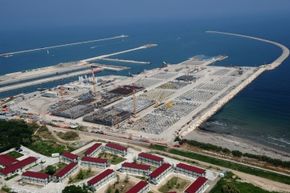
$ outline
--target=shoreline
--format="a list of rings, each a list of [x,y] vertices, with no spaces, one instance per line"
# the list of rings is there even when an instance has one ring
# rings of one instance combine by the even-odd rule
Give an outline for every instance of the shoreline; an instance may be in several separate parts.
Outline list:
[[[264,155],[272,158],[279,159],[285,161],[290,161],[290,153],[275,149],[259,143],[257,143],[251,140],[238,137],[226,134],[221,134],[213,132],[201,130],[202,129],[196,129],[183,138],[185,139],[197,141],[201,143],[206,143],[218,146],[225,148],[227,148],[232,151],[236,150],[240,151],[244,153],[248,153],[258,155]]]

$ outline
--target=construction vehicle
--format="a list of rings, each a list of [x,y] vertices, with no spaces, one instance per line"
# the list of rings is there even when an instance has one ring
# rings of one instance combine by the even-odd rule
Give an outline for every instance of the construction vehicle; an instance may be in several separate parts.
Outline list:
[[[171,101],[167,101],[169,102],[165,103],[165,107],[168,109],[173,107],[174,105],[175,104]]]

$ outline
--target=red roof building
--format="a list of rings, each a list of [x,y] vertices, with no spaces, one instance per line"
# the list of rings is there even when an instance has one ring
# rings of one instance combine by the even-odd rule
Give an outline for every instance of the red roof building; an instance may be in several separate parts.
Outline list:
[[[204,177],[198,177],[185,191],[185,193],[198,193],[203,192],[204,189],[206,185],[207,181],[208,180]]]
[[[134,163],[135,162],[129,163],[130,162],[126,162],[122,164],[121,171],[124,172],[136,174],[141,175],[147,175],[150,171],[150,167],[149,165]]]
[[[110,152],[114,154],[119,154],[123,156],[125,156],[127,153],[127,147],[125,147],[119,144],[113,143],[109,142],[111,143],[107,143],[105,147],[105,150]]]
[[[141,181],[138,183],[126,192],[127,193],[145,193],[149,192],[149,184],[145,181]]]
[[[116,177],[116,173],[111,169],[108,169],[104,171],[93,178],[86,183],[90,186],[93,186],[96,190],[98,189],[105,184],[112,180]]]
[[[152,183],[157,184],[158,184],[163,177],[164,177],[171,171],[172,167],[170,164],[166,163],[163,164],[152,172],[153,173],[149,174],[150,180]]]
[[[54,175],[57,181],[61,181],[72,174],[75,170],[76,172],[77,167],[77,163],[73,162],[67,165],[63,168],[60,170]]]
[[[81,164],[82,166],[91,167],[105,168],[109,166],[109,164],[108,160],[100,158],[90,157],[85,156],[85,158],[84,156],[81,160]]]
[[[1,156],[0,154],[0,166],[6,167],[10,165],[15,164],[17,161],[18,163],[18,160],[6,154],[2,154]]]
[[[92,156],[102,148],[102,144],[100,143],[95,143],[95,144],[91,146],[91,147],[86,150],[85,155],[89,157]]]
[[[27,171],[22,174],[22,180],[29,183],[38,184],[47,184],[49,181],[49,175],[44,173],[39,172]]]
[[[62,161],[67,162],[78,162],[78,157],[79,159],[78,155],[73,154],[69,152],[63,152],[61,156]]]
[[[176,165],[175,170],[175,171],[183,174],[189,176],[193,177],[200,176],[204,176],[206,171],[203,169],[197,167],[182,163],[180,163]]]
[[[143,152],[141,152],[140,154],[139,152],[138,159],[139,160],[142,162],[145,162],[151,164],[159,166],[163,164],[164,163],[164,159],[161,157],[151,154]]]
[[[33,157],[28,157],[24,159],[13,164],[8,166],[1,170],[0,169],[0,174],[4,176],[8,176],[19,171],[37,161],[37,158]]]

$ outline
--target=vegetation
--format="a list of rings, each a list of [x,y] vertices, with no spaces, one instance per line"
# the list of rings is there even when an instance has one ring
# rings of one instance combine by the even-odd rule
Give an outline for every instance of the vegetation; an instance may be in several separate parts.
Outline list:
[[[0,193],[2,191],[8,193],[12,192],[11,191],[11,187],[10,189],[7,185],[4,185],[1,189]]]
[[[290,177],[285,175],[280,174],[273,172],[268,171],[261,169],[256,168],[229,161],[216,158],[188,151],[185,151],[176,149],[172,149],[165,147],[164,148],[166,152],[166,150],[170,153],[181,156],[206,162],[227,168],[235,170],[254,175],[269,179],[275,181],[282,182],[280,183],[290,184]],[[151,146],[152,149],[155,146]],[[158,150],[160,149],[158,146]]]
[[[211,144],[198,142],[199,141],[189,140],[184,140],[180,143],[186,143],[192,146],[198,147],[206,150],[218,152],[230,155],[230,154],[236,157],[246,157],[258,160],[259,161],[263,161],[271,164],[274,166],[278,166],[290,169],[290,161],[283,161],[278,159],[274,159],[263,155],[256,155],[248,153],[243,153],[237,150],[231,151],[229,149],[220,147],[221,146],[216,146]]]
[[[23,121],[17,120],[9,120],[11,121],[0,120],[0,152],[2,152],[11,148],[18,147],[22,145],[30,145],[32,142],[32,135],[34,131],[38,126],[34,124],[27,124]]]
[[[79,137],[78,133],[77,133],[73,131],[69,131],[65,132],[57,132],[57,136],[64,140],[70,141],[77,140]]]
[[[225,177],[220,180],[210,192],[211,193],[244,193],[248,192],[261,193],[270,193],[270,192],[255,186],[251,184],[243,182],[241,182],[239,178],[233,175],[232,173],[228,172],[225,176]],[[271,192],[271,193],[275,193],[273,192]]]
[[[94,175],[95,174],[91,169],[85,170],[81,169],[75,177],[70,179],[69,183],[75,183],[88,178]]]
[[[51,175],[55,174],[57,170],[57,168],[55,166],[51,165],[50,165],[46,167],[45,172],[46,174]]]
[[[124,161],[125,159],[125,158],[117,156],[117,155],[110,154],[110,153],[103,152],[99,154],[100,159],[101,158],[108,159],[111,164],[116,165]]]
[[[70,151],[74,150],[70,147],[63,145],[58,144],[53,141],[47,141],[39,140],[35,140],[32,144],[28,146],[31,149],[37,152],[47,156],[51,156],[52,153],[61,153],[65,151]]]
[[[152,144],[151,143],[150,148],[155,149],[161,151],[166,151],[167,149],[167,147],[160,145]]]
[[[17,173],[10,176],[5,178],[6,182],[7,181],[14,178],[15,177],[19,175],[17,174]]]
[[[172,178],[164,185],[159,189],[160,192],[165,193],[173,191],[179,192],[183,190],[184,190],[184,188],[188,185],[190,184],[186,181],[182,179],[177,177],[174,177]]]
[[[15,151],[10,151],[12,152],[6,153],[10,156],[16,158],[22,157],[24,155],[22,153]]]
[[[62,193],[88,193],[93,192],[88,188],[90,187],[85,186],[81,187],[79,186],[72,185],[65,187],[62,191]]]
[[[54,165],[50,165],[45,168],[42,172],[43,172],[47,174],[52,175],[56,173],[56,171],[58,171],[60,169],[65,167],[67,165],[61,162],[60,162]]]
[[[9,120],[11,121],[0,120],[0,152],[7,150],[11,148],[17,148],[22,145],[26,146],[35,151],[44,155],[49,156],[53,153],[61,153],[65,151],[72,151],[73,149],[64,145],[57,144],[54,138],[45,126],[40,127],[39,125],[35,124],[28,124],[21,120]],[[14,157],[21,156],[22,154],[14,152],[10,154]],[[36,135],[34,137],[33,135],[35,131]]]
[[[107,190],[106,189],[106,193],[120,193],[127,192],[133,185],[133,183],[129,181],[129,179],[126,180],[126,177],[122,182],[120,179],[118,175],[117,176],[117,180],[113,185],[109,186]]]

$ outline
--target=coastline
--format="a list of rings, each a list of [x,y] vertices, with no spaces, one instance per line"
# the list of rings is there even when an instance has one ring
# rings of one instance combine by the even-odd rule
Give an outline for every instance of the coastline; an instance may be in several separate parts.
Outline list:
[[[237,137],[225,134],[221,134],[213,132],[197,129],[190,133],[186,136],[184,138],[188,140],[194,140],[203,143],[207,143],[225,148],[227,148],[232,151],[236,150],[240,151],[244,153],[249,153],[257,155],[265,155],[272,158],[279,159],[285,161],[290,161],[290,154],[286,152],[275,149],[255,142],[253,141]]]

